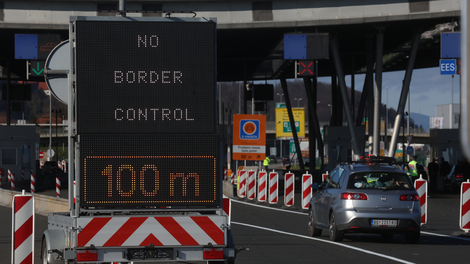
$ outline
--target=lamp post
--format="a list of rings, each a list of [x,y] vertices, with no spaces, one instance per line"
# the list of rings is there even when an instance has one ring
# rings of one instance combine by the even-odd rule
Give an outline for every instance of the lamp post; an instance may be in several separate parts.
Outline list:
[[[282,102],[282,98],[284,94],[283,93],[281,94],[282,93],[278,93],[276,94],[280,96],[280,102]]]
[[[51,113],[55,113],[56,115],[55,121],[56,125],[56,157],[58,157],[58,150],[59,146],[58,137],[58,113],[61,113],[61,109],[53,109],[52,108]],[[57,159],[58,161],[58,158]]]
[[[297,101],[297,107],[299,107],[299,103],[301,99],[302,101],[302,98],[295,98],[293,99]]]

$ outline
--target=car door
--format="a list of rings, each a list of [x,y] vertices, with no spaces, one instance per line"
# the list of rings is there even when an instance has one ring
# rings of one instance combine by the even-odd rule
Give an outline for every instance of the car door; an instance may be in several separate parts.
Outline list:
[[[325,223],[329,223],[329,213],[331,208],[335,208],[336,207],[338,202],[340,202],[341,188],[343,174],[345,174],[343,168],[339,167],[334,175],[332,175],[332,178],[329,184],[328,192],[325,194],[324,199],[325,205],[324,216],[323,214]]]
[[[316,210],[314,211],[315,215],[315,218],[318,219],[318,223],[322,225],[328,225],[329,220],[328,219],[328,213],[329,205],[327,204],[330,199],[331,194],[330,189],[333,185],[332,181],[333,177],[337,174],[338,168],[336,168],[327,176],[322,184],[322,185],[317,196],[317,199],[315,207]]]

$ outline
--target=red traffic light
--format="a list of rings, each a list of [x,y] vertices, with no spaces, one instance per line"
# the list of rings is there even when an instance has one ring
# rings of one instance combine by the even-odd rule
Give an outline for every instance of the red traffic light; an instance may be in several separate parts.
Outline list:
[[[299,65],[299,75],[302,76],[313,76],[314,74],[314,62],[312,61],[301,61]]]

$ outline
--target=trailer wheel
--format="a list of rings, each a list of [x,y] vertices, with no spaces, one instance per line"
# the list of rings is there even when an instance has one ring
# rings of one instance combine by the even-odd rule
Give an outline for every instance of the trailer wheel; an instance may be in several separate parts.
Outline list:
[[[42,244],[41,257],[41,263],[45,264],[49,264],[49,262],[47,260],[47,250],[45,241],[43,240]]]

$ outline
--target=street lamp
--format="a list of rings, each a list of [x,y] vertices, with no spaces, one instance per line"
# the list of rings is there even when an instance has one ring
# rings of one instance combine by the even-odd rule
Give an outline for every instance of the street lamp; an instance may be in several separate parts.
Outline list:
[[[282,98],[284,94],[283,93],[281,94],[282,93],[278,93],[276,94],[280,96],[280,102],[282,102]]]
[[[302,101],[302,98],[294,98],[294,100],[296,100],[298,104],[297,103],[297,107],[299,107],[299,103],[301,99]]]

